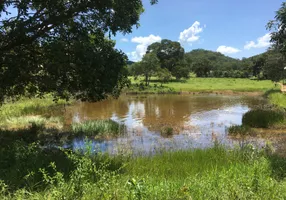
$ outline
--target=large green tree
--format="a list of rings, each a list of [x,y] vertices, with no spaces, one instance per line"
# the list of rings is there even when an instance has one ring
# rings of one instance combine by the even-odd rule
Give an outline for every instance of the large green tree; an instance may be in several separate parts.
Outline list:
[[[32,0],[1,0],[0,5],[0,96],[2,101],[7,97],[13,97],[25,94],[42,94],[48,92],[53,92],[55,96],[64,98],[75,97],[82,100],[89,100],[94,101],[102,99],[111,94],[118,94],[126,81],[126,76],[124,72],[124,68],[127,58],[122,52],[115,49],[112,41],[105,36],[109,36],[114,35],[118,32],[127,33],[131,33],[133,25],[138,25],[140,15],[143,11],[142,0],[107,0],[101,1],[79,0],[48,0],[44,1]],[[156,3],[156,0],[151,0],[151,4]]]
[[[151,53],[155,53],[160,61],[161,68],[165,68],[169,70],[172,74],[174,76],[178,78],[185,77],[180,75],[183,73],[178,74],[177,71],[180,66],[184,67],[184,65],[182,65],[184,58],[185,52],[183,46],[182,48],[179,42],[177,42],[165,39],[160,42],[157,42],[150,45],[147,49],[147,54],[153,52]],[[190,73],[186,73],[182,75],[184,75]]]

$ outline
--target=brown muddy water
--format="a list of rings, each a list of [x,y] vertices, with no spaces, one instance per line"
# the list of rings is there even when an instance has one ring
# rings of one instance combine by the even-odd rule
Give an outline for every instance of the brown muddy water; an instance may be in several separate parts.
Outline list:
[[[231,147],[238,145],[242,145],[242,141],[229,137],[227,129],[232,125],[240,125],[242,122],[242,115],[250,110],[267,102],[261,97],[235,96],[207,95],[190,96],[182,95],[149,95],[147,96],[122,96],[116,100],[112,99],[94,103],[78,103],[68,109],[65,117],[67,124],[88,120],[99,119],[111,119],[126,125],[126,134],[117,138],[106,140],[97,140],[89,141],[94,150],[98,150],[112,154],[133,152],[142,153],[150,153],[165,150],[170,150],[196,148],[205,148],[213,146],[215,142]],[[74,149],[81,149],[85,148],[87,141],[83,138],[76,138],[69,144],[65,145]],[[243,140],[243,144],[248,143],[253,143],[254,145],[263,146],[266,140],[262,138],[251,138]],[[163,127],[172,127],[174,131],[173,135],[169,137],[165,137],[160,134]]]

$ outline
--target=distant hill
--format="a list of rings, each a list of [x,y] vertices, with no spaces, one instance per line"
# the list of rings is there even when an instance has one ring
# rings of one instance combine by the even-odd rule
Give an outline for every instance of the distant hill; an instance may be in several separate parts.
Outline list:
[[[127,61],[127,65],[131,65],[136,62],[131,61]]]
[[[188,62],[188,63],[192,63],[198,61],[196,60],[207,59],[210,63],[213,71],[214,70],[224,71],[231,70],[239,70],[241,67],[241,60],[233,58],[226,56],[225,55],[218,52],[211,51],[202,49],[197,49],[190,52],[187,52],[185,55]]]

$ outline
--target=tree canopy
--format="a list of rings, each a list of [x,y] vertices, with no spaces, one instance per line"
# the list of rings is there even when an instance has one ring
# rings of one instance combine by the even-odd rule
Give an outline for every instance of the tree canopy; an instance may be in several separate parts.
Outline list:
[[[89,100],[94,101],[102,99],[111,94],[116,95],[127,81],[124,69],[127,59],[124,53],[115,49],[115,44],[105,35],[114,35],[118,32],[126,33],[130,33],[134,25],[138,26],[140,14],[144,11],[141,0],[107,0],[101,1],[79,0],[53,0],[41,1],[31,0],[19,1],[5,0],[0,2],[0,56],[0,96],[2,101],[7,97],[13,97],[25,94],[42,94],[48,92],[52,92],[57,97],[65,98],[74,97],[83,100]],[[15,14],[9,13],[11,9],[17,12]],[[152,4],[156,3],[156,0],[151,0]]]
[[[273,30],[274,30],[271,35],[271,41],[273,44],[273,48],[280,52],[281,53],[285,56],[286,56],[286,2],[283,2],[281,7],[276,13],[275,19],[270,21],[268,24],[268,29]]]
[[[177,70],[179,65],[183,66],[182,65],[182,61],[183,63],[185,53],[184,49],[179,42],[172,41],[170,40],[165,39],[160,42],[157,42],[150,45],[147,49],[147,54],[150,53],[155,53],[160,61],[161,68],[165,68],[169,70],[172,74],[174,76],[178,78],[182,78],[185,76],[178,75]],[[188,71],[187,74],[189,73]]]

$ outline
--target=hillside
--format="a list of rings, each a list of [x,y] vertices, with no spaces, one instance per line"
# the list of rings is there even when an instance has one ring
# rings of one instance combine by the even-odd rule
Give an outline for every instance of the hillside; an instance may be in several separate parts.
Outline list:
[[[211,66],[211,69],[214,71],[221,71],[238,70],[242,68],[242,64],[241,60],[232,58],[224,55],[218,52],[211,51],[202,49],[195,49],[197,50],[192,50],[192,51],[185,54],[188,62],[191,63],[197,62],[197,61],[205,59],[209,61]]]

